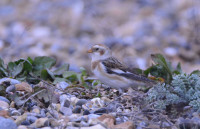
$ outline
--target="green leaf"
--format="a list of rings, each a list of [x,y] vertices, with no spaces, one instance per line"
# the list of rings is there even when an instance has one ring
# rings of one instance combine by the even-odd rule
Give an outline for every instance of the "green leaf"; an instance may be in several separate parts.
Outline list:
[[[64,78],[62,78],[56,77],[54,80],[53,84],[57,84],[57,83],[65,81],[65,82],[68,81]]]
[[[7,73],[6,68],[4,64],[4,62],[0,57],[0,77],[3,77],[8,76],[8,71]]]
[[[199,76],[200,76],[200,70],[196,70],[194,71],[189,75],[195,74]]]
[[[173,73],[177,75],[182,73],[182,70],[180,62],[179,62],[176,68],[173,72]]]
[[[80,67],[80,70],[83,76],[87,76],[87,73],[85,68],[84,67]]]
[[[47,80],[48,79],[53,80],[55,77],[52,72],[48,69],[43,69],[41,72],[41,77],[43,80]]]
[[[32,65],[33,63],[33,61],[31,57],[28,57],[27,59]]]
[[[164,57],[160,54],[152,54],[151,57],[154,62],[155,63],[163,67],[163,69],[165,69],[166,74],[165,72],[167,79],[167,83],[170,83],[172,79],[172,74],[171,70],[172,72],[172,68],[169,62],[166,61]]]
[[[53,75],[62,75],[64,72],[69,70],[69,64],[65,64],[55,70],[53,73],[55,74]]]
[[[9,62],[8,65],[8,67],[9,75],[14,78],[23,71],[23,62],[20,62],[17,66],[17,64],[13,62]]]
[[[76,72],[72,71],[67,71],[63,73],[63,77],[71,81],[71,82],[78,81],[77,74]]]
[[[4,68],[0,67],[0,77],[3,77],[8,76],[8,73]]]
[[[56,60],[54,58],[43,56],[39,57],[36,57],[33,62],[32,65],[33,63],[33,73],[38,76],[39,75],[40,75],[41,70],[45,69],[49,69],[56,64]]]

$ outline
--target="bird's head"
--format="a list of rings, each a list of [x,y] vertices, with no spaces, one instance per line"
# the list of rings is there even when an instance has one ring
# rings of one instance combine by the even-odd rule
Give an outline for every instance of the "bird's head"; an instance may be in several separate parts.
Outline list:
[[[103,60],[112,56],[111,50],[106,46],[102,44],[99,44],[92,46],[90,50],[87,51],[87,52],[92,54],[92,61]]]

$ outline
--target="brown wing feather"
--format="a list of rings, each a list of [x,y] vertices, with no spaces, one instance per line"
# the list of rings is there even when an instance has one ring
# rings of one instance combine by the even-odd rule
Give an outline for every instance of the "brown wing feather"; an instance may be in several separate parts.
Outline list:
[[[107,73],[112,74],[116,74],[124,77],[130,79],[144,82],[153,83],[154,83],[154,81],[147,78],[141,75],[136,74],[133,70],[130,69],[125,65],[120,62],[115,58],[113,57],[109,57],[111,58],[108,58],[102,61],[103,64],[106,68]],[[118,69],[124,71],[124,73],[118,73],[112,70],[114,69]]]

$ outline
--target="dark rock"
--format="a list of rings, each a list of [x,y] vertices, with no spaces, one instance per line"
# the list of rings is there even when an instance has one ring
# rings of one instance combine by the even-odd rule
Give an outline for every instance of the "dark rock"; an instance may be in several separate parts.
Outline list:
[[[82,104],[83,105],[88,102],[86,101],[88,100],[82,99],[80,99],[76,104],[76,106],[81,106],[82,108]]]
[[[17,129],[17,125],[14,123],[15,122],[10,119],[6,119],[2,117],[0,117],[0,129]]]
[[[73,110],[72,112],[75,113],[81,113],[81,107],[80,106],[76,106]]]
[[[83,113],[83,115],[89,115],[90,114],[89,110],[85,110]]]
[[[31,124],[35,122],[38,118],[34,116],[27,116],[27,122],[28,120]]]
[[[66,100],[65,101],[63,106],[65,107],[69,107],[70,105],[70,101]]]
[[[103,108],[99,109],[95,111],[94,110],[94,114],[102,115],[103,114],[108,113],[108,110],[106,108]]]
[[[21,125],[30,125],[30,122],[26,120],[22,122]]]

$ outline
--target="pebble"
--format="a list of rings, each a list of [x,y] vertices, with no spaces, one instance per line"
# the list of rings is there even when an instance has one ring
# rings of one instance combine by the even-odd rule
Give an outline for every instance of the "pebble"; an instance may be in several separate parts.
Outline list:
[[[32,113],[35,113],[40,114],[40,109],[38,108],[34,108],[32,111]]]
[[[72,115],[72,109],[71,108],[61,107],[60,111],[66,116],[68,116]]]
[[[7,118],[9,117],[9,112],[6,110],[1,109],[0,112],[0,116]]]
[[[105,127],[100,124],[98,124],[93,126],[87,127],[82,127],[79,129],[107,129]]]
[[[99,109],[95,111],[94,110],[94,114],[102,115],[103,114],[108,113],[108,110],[105,108],[101,108]]]
[[[81,107],[80,106],[76,106],[73,110],[72,112],[75,113],[81,113]]]
[[[0,107],[3,109],[8,109],[9,108],[9,104],[7,102],[0,100]]]
[[[17,129],[17,124],[16,126],[15,122],[10,119],[5,119],[7,118],[0,117],[0,126],[1,124],[0,129]]]
[[[19,125],[24,121],[26,120],[27,116],[27,114],[25,112],[22,116],[18,116],[16,120],[15,121],[16,124]]]
[[[49,119],[47,118],[40,118],[36,120],[32,125],[34,127],[39,128],[44,126],[46,121]]]
[[[8,102],[6,103],[10,104],[10,101],[6,98],[2,96],[0,96],[0,100],[3,101]]]
[[[104,104],[103,100],[102,100],[99,98],[94,98],[90,101],[93,102],[93,106],[96,107],[104,107]]]
[[[63,81],[64,82],[60,82],[56,84],[56,86],[58,89],[65,90],[69,85],[67,82]]]
[[[15,92],[15,86],[13,85],[11,85],[6,88],[6,93]]]
[[[23,122],[22,120],[21,125],[30,125],[30,122],[26,120],[24,121]]]
[[[25,125],[22,125],[18,126],[18,128],[16,129],[28,129]]]
[[[84,109],[83,115],[89,115],[90,113],[90,111],[86,109],[85,111]]]
[[[10,82],[11,85],[14,85],[19,83],[21,82],[15,79],[7,78],[3,78],[1,79],[0,80],[0,85],[4,83],[5,82]]]
[[[23,82],[15,85],[16,91],[24,91],[28,93],[31,93],[33,90],[31,86],[26,82]]]
[[[20,116],[22,114],[17,110],[13,110],[12,112],[11,110],[11,115],[14,116]]]
[[[65,101],[63,106],[65,107],[69,107],[70,105],[70,101],[66,100]]]
[[[87,101],[86,99],[81,99],[77,101],[79,102],[76,103],[76,107],[77,106],[83,107],[81,106],[83,105],[88,102]]]
[[[31,123],[31,124],[35,122],[38,118],[37,117],[30,115],[32,116],[27,116],[27,119],[25,119]]]

